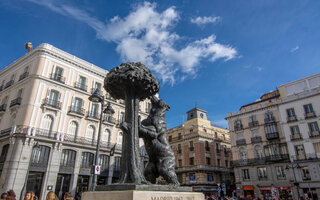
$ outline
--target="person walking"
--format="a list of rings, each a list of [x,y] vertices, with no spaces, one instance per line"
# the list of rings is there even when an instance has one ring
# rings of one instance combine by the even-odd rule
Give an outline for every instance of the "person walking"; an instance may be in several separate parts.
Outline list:
[[[34,200],[34,196],[35,196],[33,192],[31,191],[27,191],[24,197],[24,200]]]
[[[66,192],[64,195],[64,200],[74,200],[73,196],[71,192]]]
[[[50,191],[47,193],[46,200],[59,200],[55,193],[53,191]]]

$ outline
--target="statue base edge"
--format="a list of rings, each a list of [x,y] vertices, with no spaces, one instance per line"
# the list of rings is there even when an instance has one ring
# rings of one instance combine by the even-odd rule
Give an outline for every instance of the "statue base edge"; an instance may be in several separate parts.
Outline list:
[[[186,187],[170,185],[150,185],[144,184],[146,185],[127,184],[113,184],[111,185],[99,185],[96,187],[96,191],[123,191],[127,190],[146,191],[165,191],[184,192],[192,192],[192,187]]]
[[[161,191],[145,191],[129,190],[123,191],[104,191],[84,192],[82,195],[82,200],[204,200],[204,194],[197,192],[183,192]]]

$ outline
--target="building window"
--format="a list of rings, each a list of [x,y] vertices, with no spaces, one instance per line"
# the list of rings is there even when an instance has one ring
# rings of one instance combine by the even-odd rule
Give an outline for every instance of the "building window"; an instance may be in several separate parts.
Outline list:
[[[206,151],[210,151],[210,149],[209,142],[207,141],[205,141],[205,149]]]
[[[123,135],[122,132],[119,132],[117,138],[117,144],[122,144],[123,139]]]
[[[247,152],[245,148],[243,147],[242,146],[239,150],[239,159],[243,161],[243,160],[247,160]]]
[[[120,112],[119,120],[120,122],[121,123],[125,121],[125,113],[124,112]]]
[[[115,158],[114,170],[117,171],[121,170],[120,169],[121,161],[121,157],[117,156]]]
[[[55,71],[52,75],[51,77],[52,79],[60,82],[64,82],[63,73],[63,69],[61,67],[57,67],[56,66]]]
[[[249,169],[244,169],[243,168],[242,173],[243,180],[249,180],[250,178]]]
[[[272,112],[269,112],[265,114],[265,122],[269,123],[267,122],[273,122],[274,121],[274,117]]]
[[[178,153],[181,153],[181,144],[178,144]]]
[[[210,157],[206,157],[206,164],[209,165],[211,164],[211,161]]]
[[[98,82],[95,82],[94,87],[94,91],[97,90],[100,92],[102,91],[101,88],[102,88],[102,84]]]
[[[53,125],[53,117],[49,115],[45,115],[43,118],[41,125],[41,128],[45,130],[52,131]]]
[[[52,106],[57,107],[58,105],[58,100],[59,96],[60,96],[58,91],[52,90],[51,90],[49,94],[48,100],[48,104]]]
[[[79,79],[79,85],[80,89],[86,90],[86,79],[87,81],[86,77],[80,76]]]
[[[3,146],[1,153],[0,159],[0,163],[4,163],[6,159],[9,148],[9,144],[7,144]]]
[[[108,171],[104,171],[108,168],[109,158],[107,155],[103,155],[103,154],[99,156],[99,164],[101,167],[101,172],[106,172]]]
[[[217,166],[220,167],[221,165],[220,159],[217,159]]]
[[[77,135],[78,130],[78,126],[77,122],[73,121],[71,121],[69,125],[68,131],[68,135],[74,136],[73,137]]]
[[[214,134],[214,138],[218,138],[218,133],[216,131]]]
[[[297,158],[297,160],[304,160],[306,156],[305,157],[305,153],[304,146],[302,145],[299,145],[295,146],[295,147]]]
[[[262,147],[260,145],[256,145],[254,148],[254,154],[256,159],[263,159],[264,157]]]
[[[228,160],[225,160],[225,166],[228,167],[229,167],[228,164]]]
[[[196,181],[196,177],[195,173],[190,173],[189,176],[189,182],[191,183],[195,183]]]
[[[292,137],[291,135],[292,140],[293,139],[300,139],[301,138],[300,133],[299,126],[294,126],[290,127]]]
[[[207,176],[207,182],[212,183],[214,182],[214,177],[212,173],[208,173]]]
[[[276,166],[276,174],[278,179],[285,179],[286,178],[285,169],[283,166]]]
[[[316,153],[318,158],[320,158],[320,142],[316,142],[318,143],[313,143],[314,148],[315,152]]]
[[[179,140],[182,139],[181,133],[178,133],[178,138]]]
[[[190,151],[194,151],[193,141],[190,141],[189,144],[189,149]]]
[[[87,139],[92,140],[95,134],[95,127],[93,125],[89,125],[91,126],[88,126],[85,136]]]
[[[304,105],[304,109],[306,114],[313,113],[313,109],[312,104],[306,104],[308,105]]]
[[[192,158],[189,158],[189,165],[194,165],[194,157],[190,157]]]
[[[102,136],[102,142],[107,142],[107,144],[109,144],[111,136],[111,134],[110,130],[106,129],[105,129]]]
[[[319,134],[319,130],[318,123],[316,122],[310,122],[312,123],[308,123],[309,128],[310,132],[310,136],[312,137],[313,136],[318,136]]]
[[[146,112],[149,113],[151,109],[151,104],[152,103],[148,102],[146,104]]]
[[[89,168],[93,165],[94,155],[93,153],[87,152],[83,152],[81,158],[81,166],[79,167],[84,168]]]
[[[61,166],[70,166],[74,167],[75,163],[76,155],[76,151],[68,149],[64,149],[62,152],[61,160],[60,165]]]
[[[302,179],[305,180],[311,180],[311,178],[308,167],[302,167],[301,169],[302,175]]]
[[[261,179],[267,179],[267,171],[266,167],[261,167],[259,168],[258,169],[258,178]]]
[[[91,108],[88,115],[90,117],[98,119],[99,118],[98,114],[99,104],[93,103],[91,104]]]
[[[179,159],[178,162],[178,166],[181,167],[182,167],[182,159]]]
[[[291,109],[287,109],[287,115],[290,119],[290,117],[295,117],[295,113],[294,108],[289,108]]]
[[[172,142],[172,136],[170,134],[169,138],[169,142]]]
[[[31,163],[43,164],[47,164],[48,162],[50,152],[50,148],[46,146],[40,145],[40,147],[36,148],[34,147],[32,151]]]

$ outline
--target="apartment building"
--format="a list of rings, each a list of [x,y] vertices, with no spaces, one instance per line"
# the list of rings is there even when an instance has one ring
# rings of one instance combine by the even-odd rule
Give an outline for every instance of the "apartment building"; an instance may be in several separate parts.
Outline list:
[[[168,140],[175,155],[176,161],[176,171],[179,181],[182,186],[192,186],[194,191],[203,192],[207,194],[218,194],[220,190],[220,196],[222,193],[231,195],[233,180],[233,172],[230,163],[231,159],[230,138],[229,131],[218,127],[212,126],[207,117],[206,111],[196,107],[187,112],[187,121],[182,125],[167,131]],[[220,184],[220,189],[217,188]]]
[[[1,175],[0,182],[0,193],[4,192],[13,188],[18,198],[26,182],[26,190],[33,190],[42,200],[48,190],[53,190],[60,198],[64,192],[70,191],[74,194],[91,188],[93,175],[92,168],[95,156],[101,110],[101,104],[92,102],[87,99],[96,89],[105,96],[104,104],[110,103],[115,112],[114,114],[103,114],[103,119],[101,135],[99,163],[102,171],[98,177],[98,184],[109,184],[116,181],[119,177],[122,135],[118,125],[124,118],[124,102],[112,99],[102,88],[107,71],[48,44],[42,44],[33,50],[29,48],[29,52],[5,68],[0,73],[0,171]],[[140,104],[140,115],[144,120],[150,108],[150,102],[145,101]],[[146,155],[145,151],[142,147],[141,153],[145,159]],[[115,147],[114,154],[109,152]]]
[[[279,106],[280,120],[287,142],[290,159],[292,164],[288,167],[292,175],[291,181],[295,187],[294,191],[296,196],[307,195],[311,198],[316,199],[320,196],[320,134],[319,130],[320,118],[320,74],[317,74],[285,84],[278,87],[281,99],[281,103]]]
[[[286,167],[289,162],[289,156],[285,136],[282,131],[278,109],[278,104],[280,101],[280,95],[278,90],[260,96],[260,100],[246,105],[242,106],[238,112],[233,113],[229,113],[227,118],[230,129],[231,136],[233,163],[236,183],[238,195],[248,197],[260,197],[261,195],[269,197],[277,195],[287,199],[291,194],[291,186],[289,178],[286,171]]]

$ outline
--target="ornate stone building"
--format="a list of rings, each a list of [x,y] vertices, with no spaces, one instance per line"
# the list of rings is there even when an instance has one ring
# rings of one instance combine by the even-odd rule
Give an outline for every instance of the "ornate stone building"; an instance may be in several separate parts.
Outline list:
[[[176,158],[176,172],[182,186],[192,186],[194,191],[203,192],[209,194],[218,194],[218,185],[221,184],[222,191],[227,192],[230,196],[231,189],[233,182],[233,171],[230,164],[231,159],[230,138],[229,131],[218,127],[212,126],[206,115],[207,112],[199,108],[195,108],[187,112],[188,116],[187,121],[182,125],[167,131],[167,136]]]
[[[101,88],[107,71],[48,44],[41,44],[36,48],[17,60],[0,72],[0,171],[1,175],[0,184],[1,193],[13,188],[19,197],[25,182],[27,190],[33,190],[42,200],[47,191],[52,190],[61,197],[64,192],[70,191],[74,194],[91,188],[92,176],[92,168],[95,156],[101,108],[101,104],[92,103],[88,99],[95,89],[99,89],[106,98],[104,103],[110,103],[115,111],[114,115],[108,114],[103,115],[101,142],[99,161],[102,170],[98,178],[98,184],[107,184],[117,180],[119,176],[120,156],[122,137],[122,132],[117,126],[124,118],[124,106],[122,101],[115,101]],[[140,110],[140,117],[145,118],[150,108],[150,103],[141,101]],[[115,153],[110,158],[110,149],[115,146]],[[143,148],[141,154],[145,155]]]

